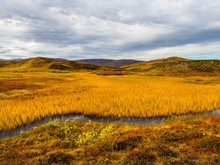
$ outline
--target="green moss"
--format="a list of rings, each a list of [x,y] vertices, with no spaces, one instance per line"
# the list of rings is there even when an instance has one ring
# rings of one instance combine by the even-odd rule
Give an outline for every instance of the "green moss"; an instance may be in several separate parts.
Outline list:
[[[198,144],[197,149],[202,149],[206,151],[210,151],[214,152],[219,153],[220,149],[220,138],[218,137],[211,137],[209,138],[203,139],[199,145]]]

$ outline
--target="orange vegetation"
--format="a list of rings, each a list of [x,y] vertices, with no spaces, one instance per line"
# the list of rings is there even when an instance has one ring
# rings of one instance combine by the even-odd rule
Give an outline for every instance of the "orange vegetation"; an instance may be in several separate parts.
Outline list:
[[[93,74],[84,72],[78,73],[59,73],[31,72],[29,73],[1,73],[0,84],[0,130],[6,130],[48,116],[59,114],[75,113],[92,114],[100,116],[119,116],[142,117],[163,116],[181,114],[192,112],[206,111],[216,109],[220,107],[220,86],[218,77],[187,77],[183,78],[173,77],[150,77],[134,75],[118,76],[100,76]]]

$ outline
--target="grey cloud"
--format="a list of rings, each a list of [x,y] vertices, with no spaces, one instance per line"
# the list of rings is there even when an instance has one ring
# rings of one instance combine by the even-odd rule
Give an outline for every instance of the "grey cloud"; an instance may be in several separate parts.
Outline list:
[[[149,42],[141,42],[125,45],[122,48],[121,46],[121,51],[126,51],[128,52],[140,50],[150,50],[163,47],[172,47],[184,45],[189,44],[193,44],[198,43],[198,44],[206,42],[214,42],[219,41],[220,37],[220,30],[218,30],[214,29],[216,30],[211,30],[195,31],[180,31],[174,34],[169,35],[153,41]]]

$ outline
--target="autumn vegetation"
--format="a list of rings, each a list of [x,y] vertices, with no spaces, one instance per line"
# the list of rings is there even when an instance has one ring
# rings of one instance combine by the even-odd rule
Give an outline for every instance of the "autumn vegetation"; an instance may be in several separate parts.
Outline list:
[[[28,132],[19,134],[20,136],[4,139],[0,141],[0,161],[2,165],[10,164],[14,164],[18,165],[23,164],[73,164],[80,165],[95,164],[99,165],[106,164],[136,165],[155,164],[182,164],[186,165],[191,164],[200,165],[205,164],[216,165],[220,163],[220,117],[216,116],[210,117],[205,116],[201,117],[183,117],[171,120],[162,125],[153,125],[149,126],[118,124],[119,123],[108,124],[88,122],[88,123],[69,121],[62,122],[54,121],[42,126],[34,128]]]
[[[45,58],[40,58],[12,61],[0,61],[0,131],[5,131],[51,116],[69,114],[80,114],[96,116],[131,117],[156,117],[176,116],[191,113],[210,111],[220,108],[220,60],[190,60],[174,57],[166,59],[131,64],[115,68],[65,60],[57,60]],[[107,124],[101,123],[67,121],[63,122],[53,121],[45,125],[37,127],[26,133],[21,132],[20,136],[8,138],[0,140],[0,164],[215,164],[219,164],[220,137],[219,116],[204,116],[202,117],[181,117],[173,118],[162,125],[143,126],[139,125],[122,125],[118,123]]]
[[[59,114],[78,113],[90,115],[105,116],[114,116],[144,117],[165,116],[178,115],[191,112],[209,111],[220,107],[220,86],[218,77],[157,77],[149,77],[132,75],[116,76],[102,76],[90,73],[54,73],[28,72],[26,73],[15,73],[11,74],[5,73],[1,73],[0,100],[0,130],[6,130],[49,116]]]

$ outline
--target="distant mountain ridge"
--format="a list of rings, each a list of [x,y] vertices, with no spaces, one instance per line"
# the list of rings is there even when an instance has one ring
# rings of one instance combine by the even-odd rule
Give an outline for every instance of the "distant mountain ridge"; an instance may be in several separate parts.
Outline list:
[[[120,67],[124,65],[137,63],[142,62],[143,62],[143,61],[128,59],[115,60],[111,59],[84,59],[80,60],[77,60],[77,61],[89,64],[93,64],[101,66],[114,67]]]

